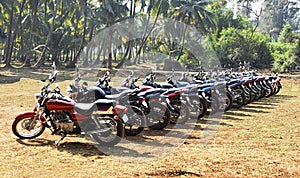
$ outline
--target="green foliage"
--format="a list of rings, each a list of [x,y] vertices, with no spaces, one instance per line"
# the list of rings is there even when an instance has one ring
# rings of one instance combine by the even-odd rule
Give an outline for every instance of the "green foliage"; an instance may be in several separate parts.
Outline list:
[[[283,43],[291,43],[295,42],[296,38],[295,39],[296,35],[296,34],[292,28],[290,24],[286,24],[283,28],[278,38],[278,42]]]
[[[293,30],[289,24],[286,24],[280,33],[279,37],[277,42],[274,42],[270,43],[270,48],[274,59],[273,66],[273,70],[275,70],[281,72],[287,72],[294,69],[298,66],[300,65],[300,35],[297,35]]]
[[[274,42],[270,43],[270,48],[272,52],[272,55],[274,59],[273,66],[273,70],[280,72],[287,72],[295,69],[300,66],[300,49],[299,51],[300,45],[300,40],[299,36],[295,35],[293,40],[292,41],[294,42]],[[282,37],[279,38],[283,39]],[[280,33],[283,34],[285,33]]]
[[[64,62],[72,61],[76,62],[76,57],[94,36],[105,28],[126,19],[146,15],[144,27],[149,23],[147,17],[157,18],[162,16],[175,19],[187,24],[179,35],[171,34],[155,38],[149,38],[146,33],[144,39],[138,39],[128,42],[120,35],[120,39],[125,43],[113,51],[116,61],[132,60],[146,52],[161,53],[167,57],[177,60],[185,65],[199,65],[199,59],[189,52],[187,44],[193,44],[193,39],[189,36],[188,25],[195,27],[202,34],[207,35],[207,39],[218,56],[222,65],[229,64],[233,67],[238,65],[242,61],[250,62],[253,67],[262,68],[269,68],[273,65],[273,70],[284,71],[291,69],[300,64],[300,37],[292,29],[290,25],[285,25],[281,32],[277,42],[271,42],[270,36],[259,33],[249,20],[239,15],[235,15],[233,11],[226,9],[226,0],[205,1],[201,0],[174,0],[170,1],[162,0],[130,0],[126,1],[116,0],[82,0],[78,1],[68,0],[57,1],[41,0],[34,0],[28,1],[22,0],[1,0],[0,5],[0,25],[9,36],[6,44],[0,44],[0,52],[5,58],[7,64],[16,59],[23,62],[39,58],[44,50],[46,58],[58,59]],[[109,54],[112,50],[101,43],[98,51],[90,51],[93,55],[105,53]],[[203,61],[208,65],[215,64],[215,57],[213,53]],[[87,63],[94,63],[95,58],[91,57]],[[152,30],[159,30],[159,25],[155,24]],[[10,49],[13,56],[6,55]],[[101,59],[108,60],[106,56],[101,56]],[[57,15],[54,19],[54,13],[57,9]],[[24,8],[20,7],[24,2]]]
[[[229,65],[233,67],[237,67],[239,63],[244,61],[249,62],[251,66],[258,68],[270,68],[271,66],[272,57],[270,52],[268,48],[268,43],[270,40],[270,38],[259,33],[251,31],[251,29],[239,29],[230,27],[226,29],[224,29],[218,34],[214,34],[211,38],[212,43],[215,50],[221,62],[222,66]]]

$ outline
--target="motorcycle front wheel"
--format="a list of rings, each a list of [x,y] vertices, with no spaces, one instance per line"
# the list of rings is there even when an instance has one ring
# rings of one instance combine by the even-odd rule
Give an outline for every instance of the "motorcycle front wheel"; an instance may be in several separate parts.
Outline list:
[[[31,139],[35,138],[39,136],[44,132],[45,128],[45,127],[42,122],[43,121],[37,120],[33,121],[33,118],[27,117],[25,117],[20,119],[14,120],[14,121],[12,125],[12,130],[15,135],[21,139]]]

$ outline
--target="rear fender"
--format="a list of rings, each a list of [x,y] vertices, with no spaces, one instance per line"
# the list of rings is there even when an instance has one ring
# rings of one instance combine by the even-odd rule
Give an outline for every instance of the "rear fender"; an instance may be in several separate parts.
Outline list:
[[[15,117],[15,120],[19,120],[25,118],[29,118],[33,119],[36,114],[36,112],[34,111],[25,111],[27,112],[23,112],[19,114]],[[41,115],[39,115],[39,119],[44,122],[47,120]]]
[[[120,105],[116,105],[114,108],[115,114],[119,114],[118,115],[120,114],[123,115],[127,113],[128,109],[127,107]]]

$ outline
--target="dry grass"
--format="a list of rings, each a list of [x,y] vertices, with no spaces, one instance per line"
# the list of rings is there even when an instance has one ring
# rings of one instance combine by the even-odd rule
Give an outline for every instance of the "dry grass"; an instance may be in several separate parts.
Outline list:
[[[195,177],[199,176],[208,177],[291,177],[300,177],[300,100],[300,82],[292,80],[283,80],[283,88],[277,96],[267,98],[249,105],[239,110],[231,110],[225,114],[215,136],[204,146],[198,145],[205,124],[198,124],[192,136],[187,139],[185,143],[172,152],[165,156],[150,162],[123,162],[113,156],[108,156],[97,150],[92,143],[83,138],[73,137],[67,137],[56,149],[53,145],[58,136],[52,136],[48,130],[36,140],[18,140],[11,131],[11,125],[16,114],[22,111],[31,110],[33,106],[33,92],[38,92],[41,85],[37,80],[21,78],[18,82],[0,85],[0,125],[2,132],[0,139],[0,153],[1,157],[0,166],[0,177],[105,177],[131,177],[135,176],[145,177],[180,176]],[[59,83],[62,89],[71,81],[64,81]]]

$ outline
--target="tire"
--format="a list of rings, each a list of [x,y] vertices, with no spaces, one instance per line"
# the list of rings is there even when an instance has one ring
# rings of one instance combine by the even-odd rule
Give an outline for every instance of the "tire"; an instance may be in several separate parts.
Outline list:
[[[266,94],[267,90],[266,92],[266,89],[262,88],[262,91],[260,99],[264,98]]]
[[[189,109],[190,113],[190,117],[195,117],[199,119],[203,117],[204,117],[204,116],[207,112],[207,104],[203,98],[198,96],[197,97],[193,96],[189,98],[189,100],[192,105]]]
[[[119,143],[124,136],[125,136],[125,132],[124,125],[120,119],[119,119],[117,120],[116,121],[116,125],[114,129],[115,130],[110,130],[103,133],[95,133],[91,134],[92,138],[98,143],[102,146],[113,146]]]
[[[225,105],[225,111],[227,111],[231,108],[233,103],[233,99],[231,95],[227,92],[226,91]]]
[[[143,131],[146,124],[146,119],[145,115],[141,110],[141,109],[135,106],[131,106],[130,108],[132,108],[126,113],[128,117],[128,119],[129,119],[127,123],[125,123],[125,135],[128,136],[135,136],[142,132]]]
[[[210,114],[214,114],[218,112],[219,110],[220,112],[220,102],[218,96],[215,95],[217,94],[213,94],[211,98],[210,97],[211,101],[211,106],[210,107],[211,111]]]
[[[273,92],[273,88],[271,84],[269,82],[267,85],[269,89],[266,90],[265,98],[266,97],[270,97],[271,96]]]
[[[36,122],[31,130],[28,130],[31,124],[32,124],[33,118],[27,117],[25,117],[20,119],[14,120],[14,121],[12,125],[12,130],[15,135],[21,139],[31,139],[35,138],[39,136],[44,132],[45,128],[45,127],[41,121],[40,120],[36,120]],[[35,132],[31,133],[22,133],[22,131],[18,129],[20,128],[26,130],[26,132],[31,132],[32,130],[36,130]]]
[[[177,123],[182,124],[186,122],[190,116],[189,115],[189,110],[185,103],[181,102],[182,101],[174,100],[176,101],[171,101],[170,104],[176,109],[174,110],[178,112],[178,114],[173,112],[170,112],[171,116],[170,121],[170,123],[175,124]]]
[[[170,122],[171,114],[170,115],[170,110],[164,105],[160,103],[156,102],[152,102],[151,104],[150,102],[150,112],[146,117],[146,122],[148,127],[154,130],[161,130],[165,128]]]
[[[239,108],[238,109],[242,107],[244,105],[245,97],[243,92],[241,92],[239,97],[235,99],[234,99],[233,103],[233,107],[235,108]]]
[[[250,92],[251,97],[250,95],[251,99],[250,102],[247,104],[253,103],[251,102],[255,101],[255,99],[257,95],[257,94],[251,91]]]
[[[251,95],[250,91],[251,93],[250,88],[249,90],[246,86],[245,91],[250,94],[246,94],[245,92],[243,93],[244,97],[244,100],[243,105],[249,104],[251,101]]]
[[[280,93],[279,92],[281,88],[281,86],[280,88],[281,84],[282,83],[278,82],[276,84],[276,92],[275,90],[274,94]],[[279,83],[279,84],[278,85],[278,83]]]

